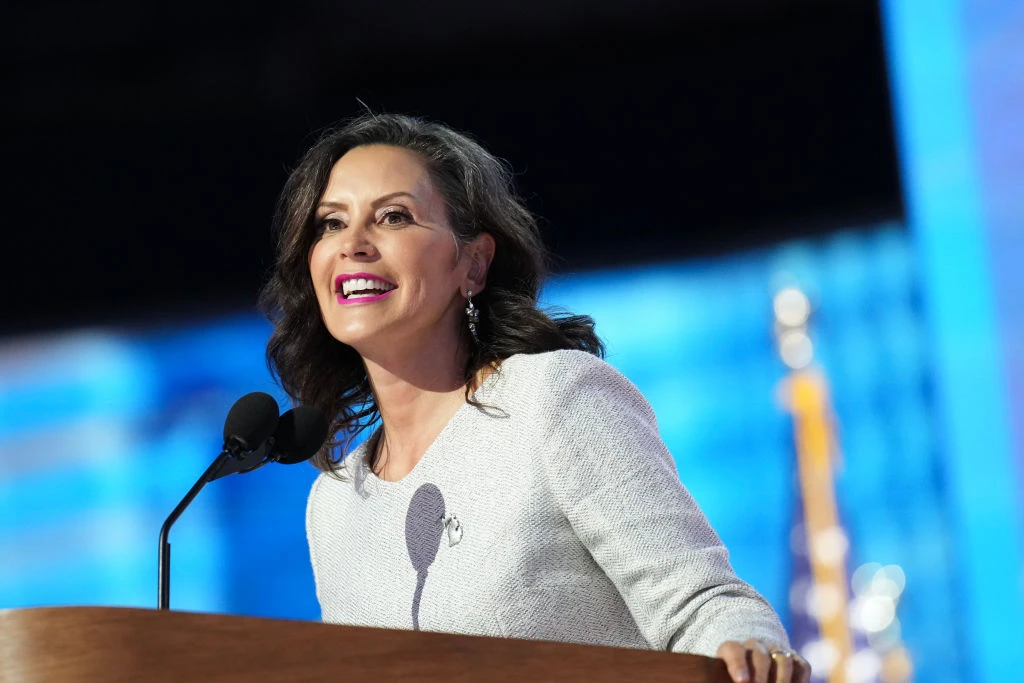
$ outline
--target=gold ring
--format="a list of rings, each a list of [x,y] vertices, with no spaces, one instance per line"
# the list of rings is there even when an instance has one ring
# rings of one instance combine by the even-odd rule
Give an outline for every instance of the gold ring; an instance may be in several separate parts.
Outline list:
[[[777,648],[770,651],[770,656],[774,659],[777,655],[785,658],[790,659],[793,657],[793,652],[790,650],[782,648]]]

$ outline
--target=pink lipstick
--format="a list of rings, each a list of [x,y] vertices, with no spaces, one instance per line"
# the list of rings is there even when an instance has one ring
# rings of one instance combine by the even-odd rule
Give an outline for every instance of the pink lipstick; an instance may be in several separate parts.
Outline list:
[[[383,277],[370,273],[358,272],[360,273],[342,274],[336,277],[334,281],[336,297],[340,304],[370,303],[378,301],[386,297],[397,288],[395,284]]]
[[[337,294],[337,299],[340,304],[350,304],[369,303],[381,300],[393,293],[396,290],[391,290],[379,295],[371,296],[363,296],[355,298],[347,298],[342,294]]]

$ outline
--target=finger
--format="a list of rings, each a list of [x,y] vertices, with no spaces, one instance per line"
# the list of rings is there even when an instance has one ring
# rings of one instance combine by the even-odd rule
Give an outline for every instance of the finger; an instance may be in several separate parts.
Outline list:
[[[759,640],[753,639],[749,639],[743,644],[747,647],[748,659],[752,673],[752,679],[757,683],[769,683],[769,678],[772,662],[767,646]]]
[[[789,683],[793,682],[794,663],[793,654],[788,650],[780,649],[771,652],[771,656],[774,666],[774,676],[771,683]]]
[[[797,683],[810,683],[811,675],[811,668],[808,662],[798,653],[794,652],[792,656],[794,672],[793,680]]]
[[[727,669],[732,679],[736,683],[748,683],[750,680],[749,670],[747,665],[746,648],[738,642],[734,641],[728,641],[720,646],[717,651],[716,656],[725,662]]]

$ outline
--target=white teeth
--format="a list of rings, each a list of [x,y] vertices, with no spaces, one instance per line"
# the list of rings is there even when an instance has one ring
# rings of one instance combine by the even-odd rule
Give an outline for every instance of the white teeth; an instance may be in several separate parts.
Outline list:
[[[364,292],[358,297],[372,296],[395,289],[395,285],[377,279],[359,278],[355,278],[342,281],[342,294],[347,298],[351,296],[353,292]]]

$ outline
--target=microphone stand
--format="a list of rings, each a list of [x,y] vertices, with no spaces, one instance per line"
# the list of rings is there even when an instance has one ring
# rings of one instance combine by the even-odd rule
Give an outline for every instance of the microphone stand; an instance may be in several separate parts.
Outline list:
[[[215,479],[227,461],[235,456],[226,445],[223,450],[189,490],[167,518],[161,528],[159,540],[158,595],[158,610],[169,610],[170,578],[170,544],[168,538],[170,530],[173,525],[188,506],[200,492],[206,484]]]

